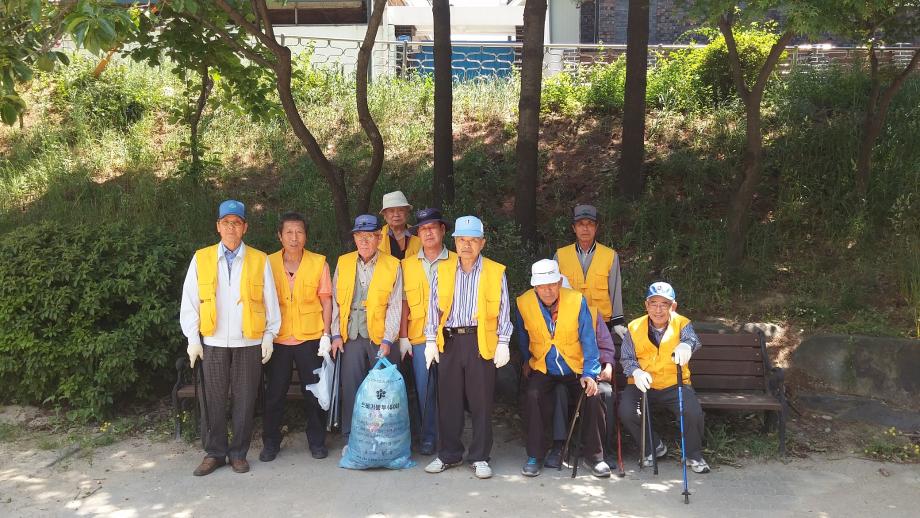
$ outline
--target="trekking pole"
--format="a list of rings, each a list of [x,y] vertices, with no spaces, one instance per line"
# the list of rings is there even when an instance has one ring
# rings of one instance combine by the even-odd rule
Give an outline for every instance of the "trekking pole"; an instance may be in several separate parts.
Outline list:
[[[339,359],[333,359],[334,370],[333,371],[333,383],[332,394],[330,400],[330,405],[327,417],[327,432],[331,432],[338,424],[338,412],[339,392],[339,388],[338,384],[339,380]]]
[[[641,428],[641,436],[639,458],[639,466],[640,472],[644,467],[646,444],[646,427],[647,397],[647,392],[642,392],[642,399],[640,411],[642,421]]]
[[[437,364],[436,362],[432,362],[431,366],[428,368],[428,372],[424,408],[420,410],[421,420],[419,434],[422,442],[424,442],[424,432],[426,423],[432,408],[432,392],[434,395],[434,401],[437,401],[437,384],[433,382],[434,375]]]
[[[204,359],[200,359],[195,370],[197,370],[197,376],[201,386],[201,399],[204,409],[204,416],[203,416],[205,427],[205,433],[202,437],[202,445],[203,449],[207,450],[207,440],[210,436],[211,431],[209,413],[202,364]],[[197,383],[196,385],[196,399],[197,397]]]
[[[684,422],[683,400],[682,393],[683,386],[682,375],[682,368],[680,364],[677,364],[677,373],[678,395],[681,444],[681,460],[683,475],[683,489],[684,503],[689,505],[689,499],[690,493],[688,489],[687,463],[685,443]]]
[[[652,444],[654,440],[651,415],[648,406],[647,391],[642,399],[645,406],[645,423],[648,428],[648,433],[649,449],[651,450],[653,474],[657,476],[659,474],[657,458],[657,444]]]
[[[613,417],[615,424],[617,436],[617,473],[618,477],[625,477],[625,471],[622,457],[621,434],[620,422],[618,417],[619,399],[616,370],[614,367],[612,377],[614,409],[614,415]]]
[[[570,444],[576,422],[580,415],[580,409],[585,396],[584,390],[582,390],[577,403],[569,428],[566,440],[564,444],[561,457],[564,461],[569,461],[568,455],[569,453]],[[572,477],[574,478],[577,473],[577,464],[574,465]],[[557,470],[561,470],[562,464],[561,462]]]

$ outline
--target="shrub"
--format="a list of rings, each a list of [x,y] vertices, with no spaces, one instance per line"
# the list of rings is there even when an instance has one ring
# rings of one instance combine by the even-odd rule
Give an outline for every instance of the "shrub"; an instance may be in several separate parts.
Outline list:
[[[583,110],[587,92],[588,85],[581,83],[578,77],[565,73],[560,73],[552,76],[544,81],[541,97],[541,108],[543,112],[557,113],[568,116],[575,116]]]
[[[151,383],[161,376],[177,348],[179,330],[177,321],[178,285],[188,251],[175,244],[173,238],[157,228],[127,225],[123,223],[69,226],[44,222],[25,226],[0,237],[0,318],[0,380],[7,398],[28,403],[49,403],[70,408],[73,419],[103,418],[120,396],[144,397],[150,394]]]
[[[585,102],[587,108],[600,113],[611,113],[617,110],[622,110],[624,105],[626,68],[625,57],[621,57],[611,63],[593,66],[587,73],[587,80],[590,84],[586,93]]]

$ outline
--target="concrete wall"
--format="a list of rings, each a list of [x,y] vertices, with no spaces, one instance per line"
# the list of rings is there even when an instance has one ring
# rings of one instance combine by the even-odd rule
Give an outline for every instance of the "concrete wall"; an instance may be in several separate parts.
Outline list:
[[[548,14],[549,36],[547,43],[560,44],[576,44],[581,43],[579,21],[580,23],[581,10],[576,3],[576,0],[549,0]]]

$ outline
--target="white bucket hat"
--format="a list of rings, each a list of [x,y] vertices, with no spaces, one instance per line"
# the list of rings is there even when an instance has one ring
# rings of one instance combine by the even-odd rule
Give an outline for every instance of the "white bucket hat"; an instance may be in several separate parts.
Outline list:
[[[558,264],[555,260],[547,259],[542,259],[532,265],[531,285],[535,286],[558,283],[562,278],[559,269]]]
[[[411,211],[412,205],[408,202],[406,197],[401,190],[384,194],[382,201],[382,207],[380,213],[389,208],[400,207],[407,207],[407,209]]]

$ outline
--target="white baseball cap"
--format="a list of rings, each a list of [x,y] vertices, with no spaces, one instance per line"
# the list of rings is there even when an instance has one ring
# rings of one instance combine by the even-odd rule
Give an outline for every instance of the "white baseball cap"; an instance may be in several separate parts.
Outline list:
[[[400,207],[407,207],[408,211],[412,209],[412,205],[408,201],[406,197],[402,191],[394,191],[383,195],[382,206],[380,213],[389,208]]]
[[[558,283],[562,278],[559,269],[558,263],[554,260],[548,259],[542,259],[532,265],[531,285],[534,286]]]

